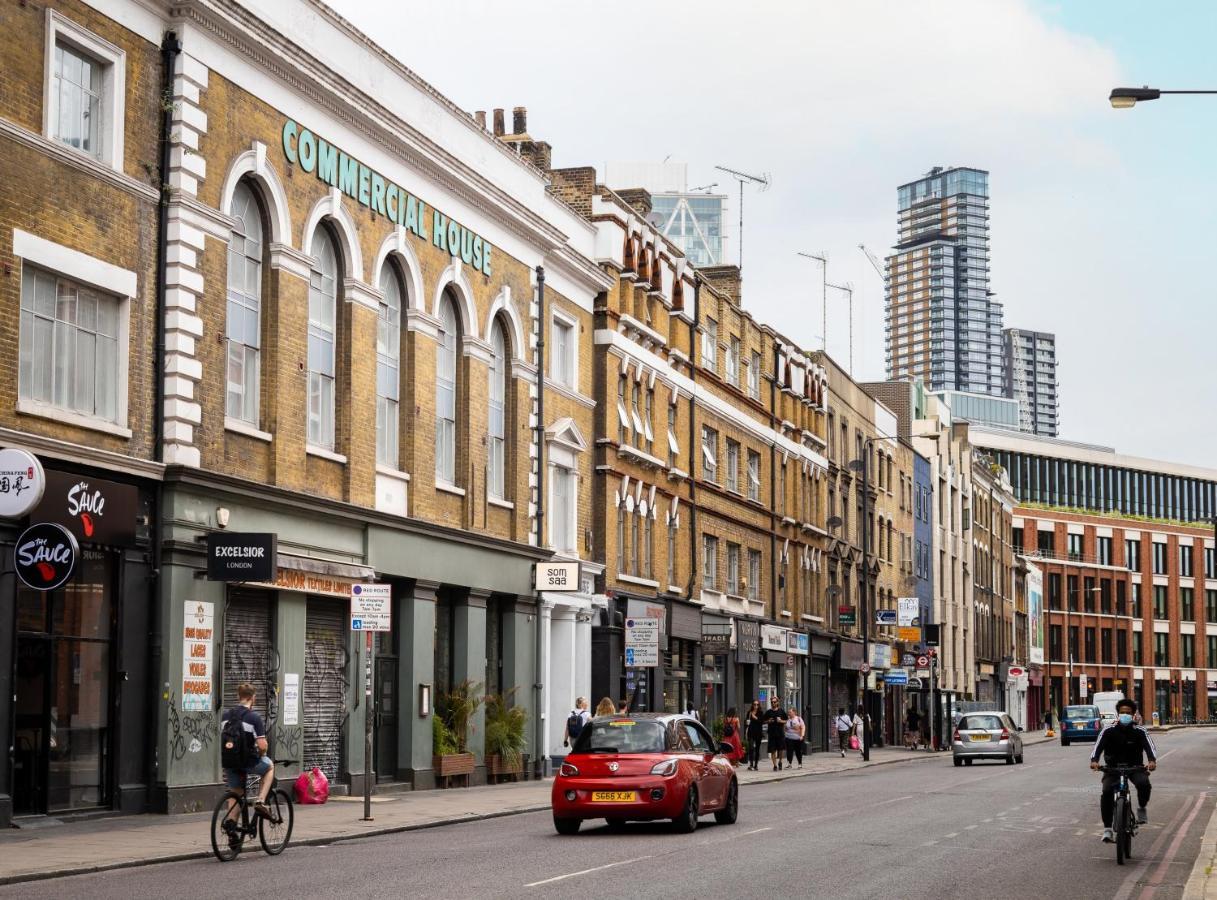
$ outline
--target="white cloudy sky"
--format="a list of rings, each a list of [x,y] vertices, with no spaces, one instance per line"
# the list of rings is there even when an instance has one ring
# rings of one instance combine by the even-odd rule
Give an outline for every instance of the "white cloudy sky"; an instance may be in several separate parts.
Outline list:
[[[1213,243],[1217,98],[1175,98],[1117,113],[1105,99],[1116,83],[1209,88],[1214,11],[1204,3],[1175,5],[1167,22],[1126,0],[1058,5],[1030,0],[769,3],[548,0],[409,2],[394,0],[328,0],[341,13],[466,110],[506,107],[528,106],[530,134],[553,144],[555,165],[603,165],[608,160],[686,160],[691,185],[724,180],[714,164],[771,175],[771,190],[745,194],[745,306],[811,347],[820,344],[820,272],[795,251],[828,252],[830,280],[855,287],[855,374],[864,380],[884,377],[882,283],[856,245],[884,256],[895,237],[895,188],[937,165],[971,165],[991,171],[992,287],[1005,306],[1005,324],[1058,333],[1063,437],[1114,446],[1126,453],[1217,466],[1211,449],[1217,442],[1217,309],[1210,269]],[[845,303],[830,296],[828,350],[844,364],[849,356]]]

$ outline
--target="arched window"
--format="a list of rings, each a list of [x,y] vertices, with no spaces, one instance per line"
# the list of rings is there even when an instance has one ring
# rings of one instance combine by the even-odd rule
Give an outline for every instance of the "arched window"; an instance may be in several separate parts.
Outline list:
[[[236,185],[232,202],[232,214],[237,223],[231,235],[228,248],[227,293],[227,370],[226,415],[257,427],[259,423],[260,373],[260,318],[263,253],[264,248],[261,209],[248,182],[242,181]]]
[[[309,444],[332,452],[335,446],[335,368],[336,352],[337,298],[339,274],[339,255],[333,237],[325,227],[320,227],[314,240],[315,264],[311,272],[309,296],[308,352],[309,383],[307,440]]]
[[[399,442],[400,347],[402,296],[399,278],[392,264],[385,262],[380,285],[382,296],[379,306],[377,337],[377,462],[396,469],[399,464]]]
[[[508,345],[505,330],[501,321],[496,320],[492,330],[492,357],[489,372],[489,437],[488,460],[488,487],[491,497],[506,499],[507,386]]]
[[[454,302],[450,296],[445,295],[441,302],[439,343],[436,367],[436,480],[455,485],[456,471],[456,409],[458,381],[458,348],[460,327]]]

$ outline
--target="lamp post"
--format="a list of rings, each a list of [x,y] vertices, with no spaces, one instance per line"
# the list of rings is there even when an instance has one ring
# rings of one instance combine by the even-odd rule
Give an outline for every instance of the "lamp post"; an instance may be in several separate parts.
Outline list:
[[[1139,102],[1144,102],[1158,99],[1165,94],[1217,94],[1217,90],[1161,90],[1144,86],[1140,88],[1119,87],[1112,90],[1109,96],[1109,100],[1113,108],[1120,109],[1132,108]]]

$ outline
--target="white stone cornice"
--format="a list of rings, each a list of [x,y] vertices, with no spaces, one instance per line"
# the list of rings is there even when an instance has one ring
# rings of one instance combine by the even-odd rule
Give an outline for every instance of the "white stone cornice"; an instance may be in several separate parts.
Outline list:
[[[279,269],[305,280],[310,280],[313,260],[298,250],[288,245],[280,243],[271,243],[269,247],[270,265],[272,269]]]
[[[438,340],[441,324],[438,318],[423,310],[412,307],[408,307],[402,311],[404,316],[407,330],[424,335],[434,340]]]
[[[349,277],[344,280],[344,299],[348,302],[357,303],[379,313],[380,302],[383,298],[383,293],[358,279]]]
[[[537,375],[537,367],[533,364],[520,359],[513,359],[511,362],[511,373],[513,378],[525,380],[531,382],[535,382]]]
[[[5,119],[0,117],[0,136],[8,137],[60,162],[143,199],[157,202],[158,196],[156,189],[118,171],[81,152],[74,150],[61,142],[48,139],[39,134],[27,130]]]
[[[462,339],[462,352],[464,356],[479,360],[489,366],[493,360],[492,346],[486,341],[472,335],[465,335]]]
[[[210,207],[187,195],[177,194],[168,205],[168,217],[171,224],[176,220],[184,222],[211,237],[226,243],[230,238],[232,232],[236,226],[236,220]]]
[[[560,383],[560,382],[547,380],[545,386],[546,391],[551,391],[560,395],[588,409],[594,409],[596,405],[595,401],[591,398]]]

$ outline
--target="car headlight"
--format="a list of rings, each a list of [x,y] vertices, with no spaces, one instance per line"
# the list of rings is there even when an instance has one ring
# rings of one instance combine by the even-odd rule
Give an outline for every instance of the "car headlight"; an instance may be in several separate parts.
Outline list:
[[[675,774],[678,768],[678,761],[675,759],[669,759],[654,765],[651,770],[651,775],[670,776]]]
[[[559,772],[560,776],[571,777],[575,777],[579,775],[579,770],[572,764],[564,762],[561,766]]]

